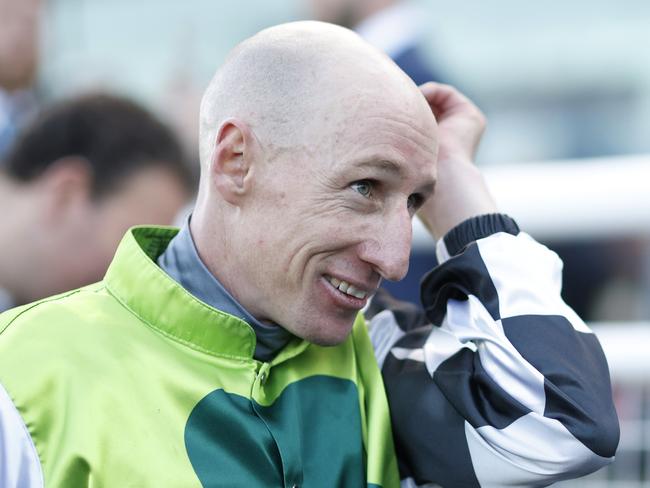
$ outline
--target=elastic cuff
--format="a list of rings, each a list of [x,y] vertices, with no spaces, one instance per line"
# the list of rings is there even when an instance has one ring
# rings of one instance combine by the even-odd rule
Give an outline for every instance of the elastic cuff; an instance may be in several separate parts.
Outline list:
[[[510,217],[505,214],[496,213],[482,215],[470,218],[462,222],[450,230],[443,238],[439,240],[436,246],[436,252],[438,260],[441,264],[452,256],[459,254],[466,246],[475,241],[489,236],[496,233],[505,232],[516,236],[520,231],[516,222]]]

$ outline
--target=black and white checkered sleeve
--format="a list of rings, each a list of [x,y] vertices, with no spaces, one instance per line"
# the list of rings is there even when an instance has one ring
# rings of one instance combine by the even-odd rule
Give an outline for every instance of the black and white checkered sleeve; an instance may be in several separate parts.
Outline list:
[[[596,336],[560,297],[562,264],[557,255],[522,232],[511,218],[497,214],[472,218],[455,228],[438,243],[437,252],[440,265],[426,276],[422,285],[423,311],[392,301],[384,292],[376,295],[367,313],[369,329],[388,394],[397,453],[404,486],[481,487],[546,486],[560,480],[578,477],[598,469],[612,460],[619,440],[618,420],[613,404],[607,363]]]

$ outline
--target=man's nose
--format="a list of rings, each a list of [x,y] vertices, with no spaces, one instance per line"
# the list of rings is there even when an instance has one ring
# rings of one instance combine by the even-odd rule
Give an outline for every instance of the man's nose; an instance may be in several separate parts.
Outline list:
[[[405,277],[408,270],[412,237],[412,220],[406,208],[403,212],[399,211],[389,219],[385,219],[362,243],[361,258],[373,266],[378,273],[385,279],[393,281],[398,281]]]

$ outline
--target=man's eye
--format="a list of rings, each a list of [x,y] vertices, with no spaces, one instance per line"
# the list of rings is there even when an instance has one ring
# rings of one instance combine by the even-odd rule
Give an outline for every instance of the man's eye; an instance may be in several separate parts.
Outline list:
[[[360,194],[365,197],[370,197],[372,192],[373,186],[372,182],[368,180],[362,180],[351,183],[351,187]]]

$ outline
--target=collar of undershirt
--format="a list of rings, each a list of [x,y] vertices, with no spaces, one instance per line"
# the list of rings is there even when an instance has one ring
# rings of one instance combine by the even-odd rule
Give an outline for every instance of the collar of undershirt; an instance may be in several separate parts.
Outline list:
[[[263,361],[270,361],[294,337],[287,330],[275,324],[264,324],[251,315],[226,289],[221,283],[207,268],[198,254],[189,226],[191,215],[157,261],[159,266],[170,276],[192,295],[216,309],[221,310],[241,319],[251,326],[255,332],[257,339],[254,358]]]

